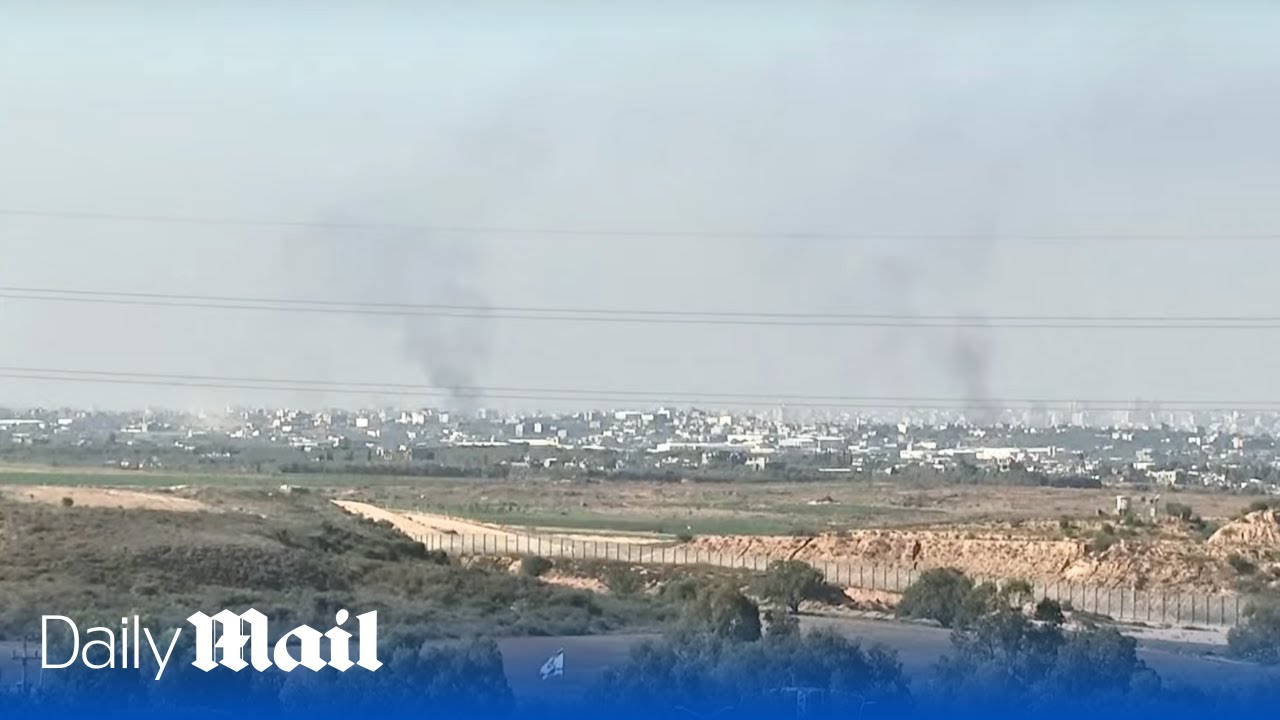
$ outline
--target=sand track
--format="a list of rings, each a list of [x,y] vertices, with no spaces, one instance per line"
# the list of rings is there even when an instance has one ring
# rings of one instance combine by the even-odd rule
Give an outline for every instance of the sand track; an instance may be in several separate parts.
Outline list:
[[[595,542],[624,545],[647,546],[671,542],[669,538],[639,535],[594,533],[553,528],[515,528],[429,513],[394,510],[356,501],[334,500],[335,505],[346,511],[372,520],[388,522],[405,534],[414,537],[429,535],[477,535],[516,539],[544,538],[581,543]]]

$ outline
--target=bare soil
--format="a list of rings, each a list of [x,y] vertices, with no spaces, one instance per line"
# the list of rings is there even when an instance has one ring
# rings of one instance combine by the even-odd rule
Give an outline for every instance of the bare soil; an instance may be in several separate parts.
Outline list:
[[[72,506],[106,508],[116,508],[130,510],[156,510],[176,512],[197,512],[209,510],[209,506],[198,500],[176,494],[105,488],[49,486],[13,486],[0,488],[0,493],[13,500],[54,505],[67,505],[67,498]]]

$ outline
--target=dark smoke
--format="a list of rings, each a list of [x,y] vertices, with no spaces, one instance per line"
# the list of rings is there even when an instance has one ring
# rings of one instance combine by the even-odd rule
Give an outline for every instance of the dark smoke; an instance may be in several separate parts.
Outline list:
[[[471,409],[481,396],[477,387],[491,351],[490,323],[481,317],[455,317],[425,316],[406,318],[404,322],[404,350],[421,368],[429,383],[450,393],[450,398],[457,409]],[[406,286],[415,302],[481,308],[480,312],[466,311],[470,315],[488,315],[488,305],[480,275],[482,258],[473,246],[462,242],[444,243],[424,240],[414,246],[406,256]]]
[[[482,281],[483,255],[475,246],[464,241],[441,240],[422,233],[342,230],[308,232],[294,244],[296,261],[306,267],[322,269],[309,275],[301,297],[398,304],[468,306],[480,311],[452,311],[453,316],[419,313],[351,316],[347,321],[365,326],[377,324],[399,333],[397,351],[421,369],[425,382],[449,394],[443,404],[438,397],[424,397],[423,403],[463,410],[475,407],[482,395],[474,388],[480,384],[492,348],[491,323],[483,319],[490,304]],[[354,218],[328,216],[325,221],[338,224],[358,221]],[[360,379],[378,383],[378,377]]]

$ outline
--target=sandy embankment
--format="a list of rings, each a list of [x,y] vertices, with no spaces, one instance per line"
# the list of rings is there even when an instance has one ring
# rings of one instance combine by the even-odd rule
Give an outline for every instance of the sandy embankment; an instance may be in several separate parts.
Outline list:
[[[618,534],[587,533],[569,530],[561,531],[554,528],[533,528],[525,530],[461,519],[431,513],[391,510],[366,503],[353,501],[333,500],[334,504],[346,511],[372,520],[388,522],[402,532],[413,537],[444,534],[453,535],[476,535],[526,539],[541,538],[580,543],[589,542],[639,546],[661,544],[671,540],[658,537]]]
[[[84,507],[153,510],[176,512],[197,512],[211,509],[206,504],[194,499],[163,493],[106,488],[49,486],[13,486],[0,489],[0,495],[19,501],[55,505],[64,504],[64,498],[69,498],[73,507]]]

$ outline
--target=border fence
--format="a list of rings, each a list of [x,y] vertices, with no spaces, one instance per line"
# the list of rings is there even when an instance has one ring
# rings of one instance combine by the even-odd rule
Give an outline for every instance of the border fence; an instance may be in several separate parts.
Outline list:
[[[415,537],[429,549],[464,556],[503,556],[536,555],[550,558],[625,562],[639,565],[708,566],[763,572],[775,560],[793,559],[791,554],[767,555],[717,552],[683,544],[647,544],[575,539],[550,536],[503,534],[432,534]],[[1063,581],[1033,583],[1034,600],[1052,599],[1077,612],[1083,612],[1120,622],[1160,625],[1218,627],[1237,625],[1244,609],[1239,594],[1174,592]],[[918,579],[921,569],[901,564],[848,561],[810,563],[829,583],[843,588],[895,593],[902,592]],[[990,582],[1000,585],[1016,578],[971,576],[975,582]]]

